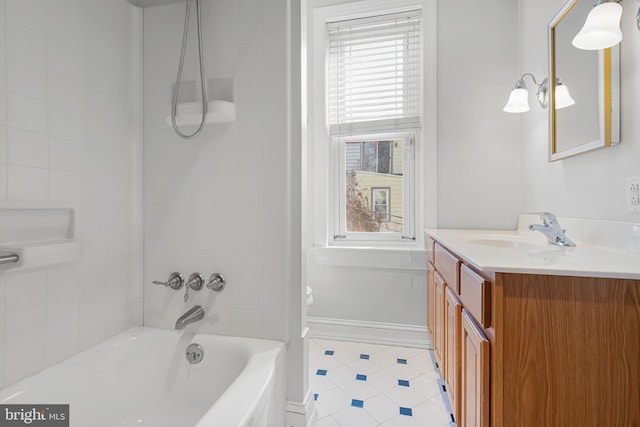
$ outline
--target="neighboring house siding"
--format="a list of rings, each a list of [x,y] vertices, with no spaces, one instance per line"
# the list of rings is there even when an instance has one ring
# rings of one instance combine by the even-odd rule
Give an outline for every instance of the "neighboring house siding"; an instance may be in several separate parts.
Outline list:
[[[366,194],[370,205],[372,201],[372,188],[390,188],[390,220],[381,223],[381,231],[402,232],[403,208],[403,177],[400,175],[392,175],[358,171],[356,177],[359,189]]]
[[[361,144],[346,144],[345,150],[346,162],[346,171],[355,171],[361,169]]]

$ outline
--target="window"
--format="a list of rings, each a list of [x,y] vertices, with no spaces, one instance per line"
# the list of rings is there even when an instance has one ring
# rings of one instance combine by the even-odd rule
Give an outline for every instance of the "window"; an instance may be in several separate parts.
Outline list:
[[[326,89],[327,127],[333,149],[332,173],[334,182],[334,240],[415,240],[415,213],[414,156],[417,132],[421,126],[421,50],[420,35],[421,10],[417,10],[327,23]]]
[[[383,222],[389,222],[390,220],[389,196],[390,190],[389,188],[372,188],[372,210],[379,220]]]

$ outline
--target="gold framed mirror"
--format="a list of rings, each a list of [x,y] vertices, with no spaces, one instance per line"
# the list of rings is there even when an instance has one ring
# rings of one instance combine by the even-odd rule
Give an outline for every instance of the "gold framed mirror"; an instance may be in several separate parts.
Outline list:
[[[597,51],[588,51],[575,48],[572,44],[573,37],[578,33],[594,4],[592,0],[569,0],[548,25],[549,47],[549,82],[557,82],[549,85],[549,116],[550,122],[549,161],[554,161],[597,149],[618,144],[620,140],[620,131],[619,46]],[[555,108],[556,86],[560,81],[569,88],[576,104],[560,109]]]

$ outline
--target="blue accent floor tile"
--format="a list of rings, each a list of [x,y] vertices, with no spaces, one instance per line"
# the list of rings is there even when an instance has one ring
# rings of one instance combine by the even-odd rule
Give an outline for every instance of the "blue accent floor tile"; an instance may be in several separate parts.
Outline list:
[[[399,409],[400,415],[411,416],[412,416],[412,409],[410,408],[400,407]]]
[[[367,360],[369,360],[369,355],[367,354],[360,354],[360,359]]]
[[[331,356],[334,355],[334,351],[332,350],[326,350],[324,354],[327,355]]]
[[[314,401],[317,401],[319,395],[318,393],[314,393],[313,395],[314,397]]]
[[[405,365],[407,364],[407,360],[406,359],[402,359],[398,358],[397,361],[398,364],[405,364]]]
[[[362,374],[357,374],[356,376],[356,380],[365,381],[367,380],[367,376]]]
[[[363,406],[364,402],[362,400],[352,399],[351,406],[354,407],[363,408]]]
[[[403,380],[399,379],[398,381],[398,385],[400,386],[409,387],[410,385],[409,381],[407,380]]]
[[[316,375],[322,376],[326,376],[327,372],[327,370],[322,369],[318,369],[316,373]]]

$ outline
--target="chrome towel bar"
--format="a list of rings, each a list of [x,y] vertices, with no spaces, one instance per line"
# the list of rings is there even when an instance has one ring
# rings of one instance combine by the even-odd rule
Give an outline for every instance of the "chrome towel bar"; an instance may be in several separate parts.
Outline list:
[[[0,256],[0,264],[3,264],[14,263],[18,262],[20,258],[18,254],[10,254],[12,255]]]

